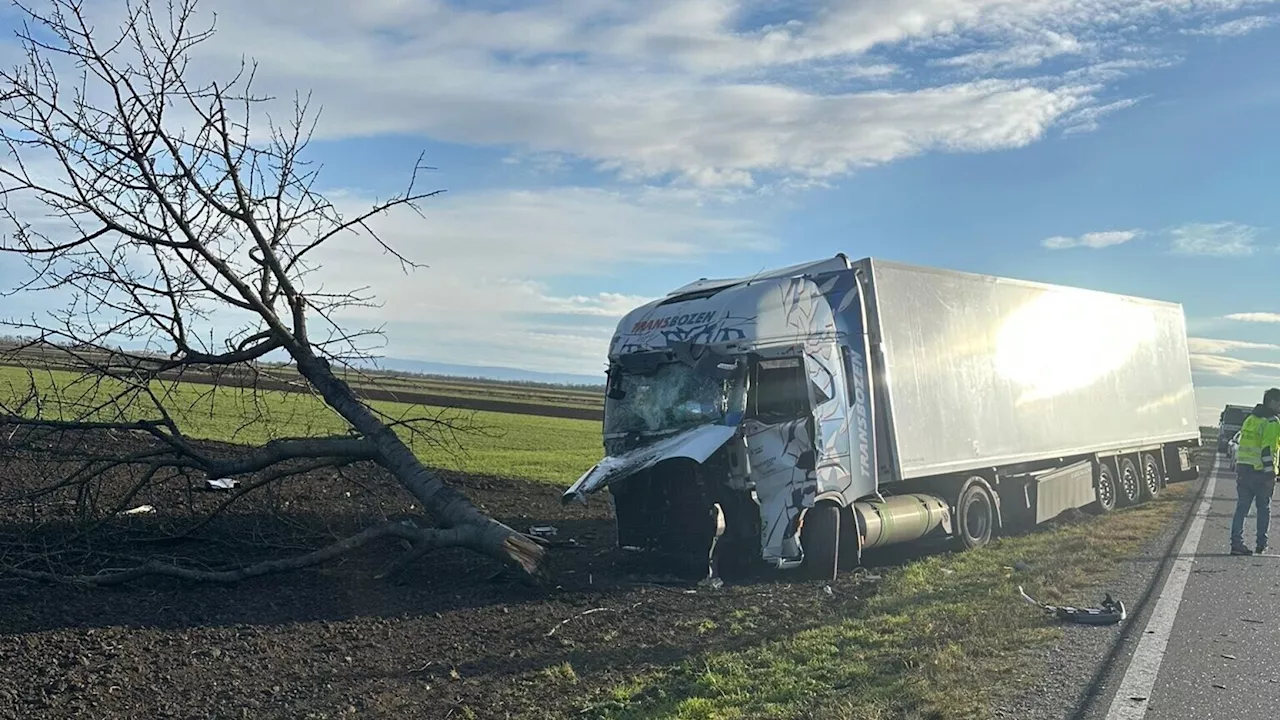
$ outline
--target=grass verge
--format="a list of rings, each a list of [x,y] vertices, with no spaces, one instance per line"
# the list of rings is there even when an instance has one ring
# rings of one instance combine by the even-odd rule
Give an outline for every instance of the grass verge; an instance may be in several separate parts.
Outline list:
[[[960,719],[988,717],[997,690],[1008,691],[1027,648],[1061,636],[1057,622],[1018,598],[1017,585],[1042,602],[1079,605],[1096,603],[1097,584],[1170,522],[1190,490],[1190,483],[1173,486],[1157,501],[1100,517],[1063,523],[1028,535],[1003,538],[978,551],[933,556],[884,573],[873,589],[842,577],[829,597],[820,591],[807,606],[793,608],[796,615],[776,622],[800,625],[780,634],[768,618],[737,610],[734,618],[707,618],[712,625],[749,619],[750,631],[763,639],[738,649],[701,655],[674,667],[649,671],[596,696],[583,716],[617,720],[660,719],[817,718],[871,720],[894,718]]]
[[[430,466],[456,471],[529,480],[567,487],[603,456],[600,422],[493,412],[455,410],[421,405],[373,401],[368,404],[388,416],[399,420],[426,419],[436,424],[425,440],[403,433],[420,459]],[[157,381],[154,390],[164,398],[164,404],[189,438],[258,445],[273,438],[318,436],[345,433],[348,425],[318,398],[302,392],[254,391],[243,388]],[[40,412],[44,418],[76,419],[111,396],[110,382],[96,385],[79,374],[60,370],[40,370],[29,376],[23,368],[0,366],[0,402],[15,403],[27,395],[33,379],[41,399]],[[124,409],[113,403],[102,410],[101,420],[155,418],[156,413],[146,400]]]

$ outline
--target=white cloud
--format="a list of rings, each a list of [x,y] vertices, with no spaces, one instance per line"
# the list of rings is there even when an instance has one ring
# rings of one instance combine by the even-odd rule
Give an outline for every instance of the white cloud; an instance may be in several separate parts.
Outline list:
[[[1240,322],[1259,323],[1280,323],[1280,313],[1270,312],[1246,312],[1230,314],[1225,316],[1226,319]]]
[[[1256,240],[1262,229],[1234,222],[1219,222],[1215,223],[1191,223],[1171,230],[1172,248],[1175,253],[1187,255],[1233,257],[1251,255],[1257,251]]]
[[[1042,242],[1043,246],[1049,249],[1068,249],[1081,247],[1097,249],[1114,246],[1131,241],[1141,234],[1141,230],[1123,230],[1119,231],[1089,232],[1078,237],[1056,236],[1048,238]]]
[[[977,72],[990,72],[1003,69],[1035,68],[1048,60],[1063,56],[1078,55],[1083,56],[1095,51],[1096,47],[1090,43],[1081,42],[1076,36],[1047,30],[1038,38],[1029,39],[1023,43],[997,49],[980,51],[943,58],[932,63],[939,66],[964,68]]]
[[[1221,37],[1239,37],[1280,24],[1280,16],[1270,16],[1256,15],[1240,18],[1205,28],[1197,28],[1186,30],[1187,34],[1202,35]]]
[[[1100,128],[1100,121],[1105,117],[1138,104],[1143,98],[1125,98],[1108,104],[1087,106],[1066,115],[1062,122],[1064,135],[1072,135],[1082,133],[1092,132]]]
[[[1191,353],[1206,355],[1228,355],[1235,351],[1252,350],[1280,351],[1280,345],[1265,343],[1194,337],[1188,337],[1188,346]],[[1277,322],[1280,322],[1280,315],[1277,315]]]
[[[1193,371],[1231,377],[1239,376],[1244,374],[1255,375],[1261,375],[1280,378],[1280,363],[1273,363],[1247,360],[1221,355],[1212,355],[1193,353],[1190,356]]]
[[[318,132],[327,139],[383,133],[421,134],[456,143],[509,147],[515,152],[565,154],[628,179],[677,179],[694,184],[750,186],[775,177],[825,177],[926,152],[1020,148],[1073,117],[1076,131],[1093,129],[1100,115],[1130,106],[1132,98],[1101,98],[1118,74],[1168,62],[1158,47],[1163,35],[1221,25],[1226,13],[1262,4],[1261,0],[970,0],[884,0],[872,3],[823,0],[772,8],[768,25],[755,17],[760,5],[744,0],[588,0],[465,8],[443,1],[314,2],[307,13],[296,13],[292,3],[226,0],[218,5],[221,33],[207,59],[236,63],[246,53],[261,62],[258,74],[265,89],[288,97],[296,87],[314,91],[326,113]],[[1051,74],[1022,75],[1052,59],[1060,64]],[[957,84],[957,69],[970,76]]]
[[[1258,342],[1189,337],[1188,342],[1191,366],[1194,373],[1200,421],[1201,425],[1216,425],[1219,414],[1225,404],[1251,405],[1259,400],[1265,388],[1280,385],[1280,362],[1251,360],[1234,357],[1230,353],[1249,351],[1280,352],[1280,345]],[[1280,322],[1280,314],[1245,314],[1250,315],[1274,315],[1270,322]]]
[[[656,293],[708,273],[706,267],[718,254],[767,251],[774,246],[770,236],[740,208],[732,207],[732,214],[684,194],[650,189],[628,192],[569,187],[534,191],[494,191],[440,195],[423,203],[424,218],[410,211],[395,211],[370,223],[384,241],[426,267],[404,272],[386,256],[369,250],[369,241],[351,237],[324,247],[317,258],[322,268],[314,279],[332,290],[373,287],[381,307],[348,309],[340,318],[350,325],[387,323],[390,344],[381,352],[394,357],[517,366],[535,370],[598,372],[617,321],[629,310],[651,300],[650,296],[615,292],[623,270],[642,277],[647,271],[669,273],[673,279],[657,283]],[[591,288],[579,293],[555,293],[552,281]],[[342,199],[342,207],[359,208],[367,202],[355,196]]]

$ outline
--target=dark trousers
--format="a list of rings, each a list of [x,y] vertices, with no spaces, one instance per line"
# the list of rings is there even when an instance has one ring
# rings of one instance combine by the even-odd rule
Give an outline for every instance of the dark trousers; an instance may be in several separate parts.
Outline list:
[[[1243,546],[1243,530],[1244,522],[1252,506],[1257,506],[1256,546],[1263,547],[1267,546],[1270,520],[1271,502],[1276,483],[1276,477],[1269,471],[1261,471],[1249,466],[1237,465],[1237,501],[1231,528],[1231,546]]]

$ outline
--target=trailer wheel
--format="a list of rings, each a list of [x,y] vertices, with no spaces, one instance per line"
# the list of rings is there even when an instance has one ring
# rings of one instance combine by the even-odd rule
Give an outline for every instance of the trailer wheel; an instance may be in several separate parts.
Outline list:
[[[1128,507],[1137,504],[1141,501],[1142,489],[1142,480],[1136,465],[1131,457],[1125,457],[1120,460],[1119,467],[1119,482],[1117,483],[1119,492],[1119,505]]]
[[[1091,508],[1100,515],[1113,511],[1117,504],[1117,484],[1114,472],[1108,462],[1099,458],[1096,468],[1095,493],[1096,501]]]
[[[1159,464],[1154,455],[1147,453],[1141,457],[1143,482],[1143,495],[1148,499],[1156,499],[1160,494],[1164,478]]]
[[[972,482],[963,491],[957,503],[957,521],[956,534],[965,549],[974,549],[986,545],[992,538],[995,525],[995,503],[985,484],[980,482]]]
[[[806,511],[801,531],[801,543],[804,550],[804,558],[803,567],[805,574],[815,579],[834,580],[838,571],[840,538],[840,507],[827,502],[822,502]]]

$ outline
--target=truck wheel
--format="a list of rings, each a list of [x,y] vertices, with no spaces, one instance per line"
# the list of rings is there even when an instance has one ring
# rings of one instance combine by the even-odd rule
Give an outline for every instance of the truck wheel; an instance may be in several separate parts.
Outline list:
[[[803,568],[807,576],[815,579],[834,580],[838,571],[840,536],[840,508],[834,504],[823,502],[806,511],[801,531],[801,543],[804,550]]]
[[[1160,495],[1164,478],[1159,463],[1152,454],[1146,453],[1141,457],[1143,482],[1142,490],[1145,498],[1154,499]]]
[[[974,482],[968,485],[962,493],[957,503],[957,520],[956,535],[965,549],[973,549],[984,546],[992,539],[995,523],[995,503],[984,483]]]
[[[1100,515],[1113,511],[1117,504],[1117,484],[1114,473],[1109,464],[1103,460],[1098,460],[1097,464],[1095,484],[1095,493],[1096,501],[1090,508]]]
[[[1125,507],[1136,505],[1140,502],[1142,481],[1136,465],[1131,457],[1125,457],[1120,460],[1119,467],[1119,480],[1117,484],[1119,492],[1119,505]]]

